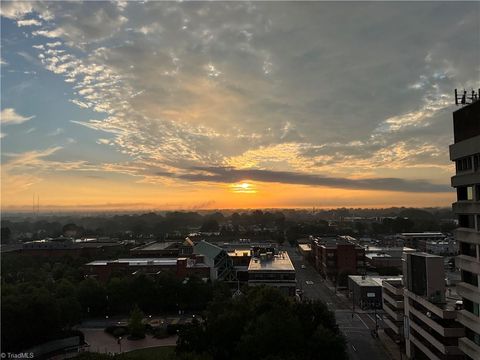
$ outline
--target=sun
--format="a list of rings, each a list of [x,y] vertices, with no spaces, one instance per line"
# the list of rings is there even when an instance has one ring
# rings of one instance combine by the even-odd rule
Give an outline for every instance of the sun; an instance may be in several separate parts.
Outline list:
[[[231,190],[235,193],[249,194],[253,194],[257,192],[255,185],[250,182],[246,181],[240,181],[242,182],[231,184],[230,186]]]

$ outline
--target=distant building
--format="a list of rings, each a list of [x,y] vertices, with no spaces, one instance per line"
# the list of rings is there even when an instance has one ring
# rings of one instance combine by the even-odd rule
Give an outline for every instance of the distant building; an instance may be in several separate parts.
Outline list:
[[[402,241],[404,246],[416,249],[420,251],[426,251],[427,247],[426,245],[428,241],[443,241],[446,239],[446,235],[440,232],[420,232],[416,233],[403,233],[397,234],[397,239]]]
[[[336,238],[311,238],[312,257],[316,269],[326,278],[337,284],[343,275],[362,274],[365,272],[365,249],[361,246],[354,244],[344,237]]]
[[[446,297],[444,265],[443,257],[422,252],[405,254],[404,273],[405,341],[406,353],[409,359],[452,360],[464,360],[464,355],[458,346],[458,339],[465,336],[465,330],[461,324],[455,321],[460,298],[450,289]]]
[[[458,245],[459,254],[456,258],[456,264],[461,270],[461,281],[457,286],[457,292],[462,297],[464,309],[458,312],[458,320],[466,327],[465,336],[460,339],[459,344],[460,349],[472,359],[480,360],[480,214],[480,100],[463,107],[453,113],[454,144],[450,145],[450,159],[455,162],[456,171],[451,180],[452,186],[456,188],[457,200],[453,205],[453,211],[458,217],[459,226],[455,231],[454,235]]]
[[[447,238],[443,241],[427,241],[426,244],[426,252],[437,255],[455,255],[457,252],[455,241],[452,239]]]
[[[194,275],[207,281],[210,277],[210,269],[208,265],[204,263],[203,255],[189,258],[131,258],[112,260],[101,260],[93,261],[84,265],[88,277],[93,277],[103,282],[107,281],[111,276],[116,274],[127,275],[131,275],[144,274],[153,276],[165,273],[173,274],[180,278],[186,278]]]
[[[133,248],[130,251],[131,255],[137,257],[174,257],[191,254],[193,251],[193,243],[187,238],[184,242],[178,241],[153,242]]]
[[[370,246],[366,246],[365,251],[366,265],[369,270],[380,271],[384,269],[388,269],[395,268],[400,272],[402,271],[402,257],[403,253],[414,252],[417,250],[411,248],[405,247],[386,247]]]
[[[251,286],[265,285],[277,288],[286,295],[291,296],[295,296],[296,284],[296,276],[295,269],[286,251],[280,251],[276,254],[274,248],[254,248],[252,256],[248,268],[248,277],[249,275],[248,285]]]
[[[62,257],[67,255],[72,256],[87,257],[112,254],[124,246],[118,242],[107,243],[109,242],[99,242],[94,239],[91,241],[76,241],[70,238],[62,238],[56,238],[32,241],[24,243],[19,253],[22,255],[38,257]]]

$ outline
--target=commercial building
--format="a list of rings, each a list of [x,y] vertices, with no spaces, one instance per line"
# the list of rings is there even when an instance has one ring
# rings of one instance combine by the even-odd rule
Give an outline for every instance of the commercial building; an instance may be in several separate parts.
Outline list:
[[[363,310],[372,309],[382,309],[382,291],[383,281],[388,280],[401,280],[401,277],[381,276],[349,275],[348,278],[348,283],[349,295],[352,301],[353,307],[357,307]]]
[[[420,251],[426,251],[427,247],[427,242],[432,241],[445,241],[446,235],[440,232],[419,232],[417,233],[403,233],[397,234],[397,240],[403,241],[403,246],[405,246],[416,249]]]
[[[455,296],[455,292],[450,289],[446,297],[444,265],[443,257],[421,252],[405,254],[404,273],[405,345],[407,357],[411,359],[450,360],[464,360],[464,355],[458,345],[458,339],[465,336],[465,331],[463,326],[455,320],[460,298]]]
[[[129,251],[132,257],[177,257],[183,255],[191,254],[193,247],[193,243],[189,242],[188,239],[183,242],[175,241],[153,242],[133,248]],[[185,250],[190,249],[190,252]]]
[[[203,240],[194,245],[193,252],[195,254],[203,255],[206,263],[210,269],[210,279],[215,280],[229,281],[236,282],[237,280],[234,266],[232,258],[229,256],[227,251],[219,246]]]
[[[390,269],[395,268],[401,272],[402,270],[402,259],[403,253],[411,252],[415,252],[416,250],[411,248],[405,247],[385,247],[369,246],[365,246],[365,251],[366,265],[369,270],[377,271],[380,272],[385,269]]]
[[[312,256],[316,269],[326,278],[337,284],[341,282],[347,275],[358,274],[364,274],[365,270],[365,251],[364,247],[355,244],[348,239],[339,237],[335,238],[318,238],[312,237],[311,242]]]
[[[252,251],[252,256],[248,268],[248,277],[249,275],[248,285],[253,286],[264,285],[276,287],[286,295],[291,296],[295,296],[296,284],[296,276],[295,269],[286,251],[280,251],[276,254],[274,248],[254,248]]]
[[[164,273],[171,273],[182,279],[193,275],[205,280],[210,279],[210,267],[205,263],[203,256],[194,256],[190,258],[183,257],[181,258],[131,258],[112,260],[101,260],[93,261],[84,265],[88,277],[93,277],[104,282],[108,280],[111,276],[116,274],[127,275],[134,275],[142,273],[148,275],[158,275]]]
[[[460,338],[459,345],[460,349],[471,359],[480,359],[480,231],[480,101],[477,100],[471,104],[463,107],[453,113],[454,143],[450,147],[450,159],[455,162],[456,172],[451,181],[452,186],[456,188],[457,200],[453,205],[453,210],[458,217],[459,226],[455,231],[454,235],[458,245],[459,254],[456,258],[456,265],[461,271],[461,281],[457,286],[457,291],[463,300],[464,309],[459,311],[458,319],[465,327],[465,337]]]
[[[64,256],[87,257],[103,255],[109,255],[113,254],[123,246],[122,243],[116,242],[107,242],[76,240],[69,238],[59,237],[61,238],[51,238],[33,241],[24,243],[19,251],[21,255],[40,257],[62,257]]]

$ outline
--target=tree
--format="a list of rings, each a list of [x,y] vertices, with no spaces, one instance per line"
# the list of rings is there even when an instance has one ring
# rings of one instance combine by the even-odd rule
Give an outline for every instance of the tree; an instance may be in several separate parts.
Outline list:
[[[131,313],[130,312],[130,317],[128,326],[131,338],[134,339],[141,339],[145,338],[145,326],[143,323],[144,314],[143,313],[137,305],[135,305]]]
[[[214,232],[218,231],[219,227],[218,221],[214,219],[208,219],[206,220],[205,220],[200,229],[201,232]]]
[[[11,232],[11,231],[9,227],[1,227],[1,235],[0,240],[1,238],[1,243],[6,244],[10,242]]]
[[[318,359],[321,353],[322,359],[347,360],[345,341],[336,324],[334,316],[323,303],[318,302],[296,303],[284,296],[276,289],[269,287],[254,287],[246,290],[245,295],[234,297],[214,297],[208,308],[204,321],[193,323],[180,332],[177,347],[177,353],[182,356],[186,354],[199,354],[217,360],[245,360],[250,359],[273,360],[311,360]]]

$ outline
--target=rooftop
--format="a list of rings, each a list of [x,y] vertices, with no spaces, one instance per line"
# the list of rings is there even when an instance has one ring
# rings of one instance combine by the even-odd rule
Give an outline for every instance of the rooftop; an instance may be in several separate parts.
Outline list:
[[[126,264],[130,266],[175,266],[177,263],[177,258],[123,258],[125,259],[109,260],[98,260],[85,264],[88,266],[105,266],[108,264],[116,263],[117,264]]]
[[[350,275],[349,278],[359,286],[380,287],[382,286],[382,282],[385,281],[397,281],[402,279],[402,277],[400,276],[368,276],[354,275]]]
[[[178,242],[155,242],[151,243],[133,248],[132,251],[155,251],[164,250],[179,244]]]
[[[262,259],[255,257],[251,259],[248,267],[248,271],[296,271],[286,251],[281,251],[276,255],[272,255],[272,257],[268,259]]]

